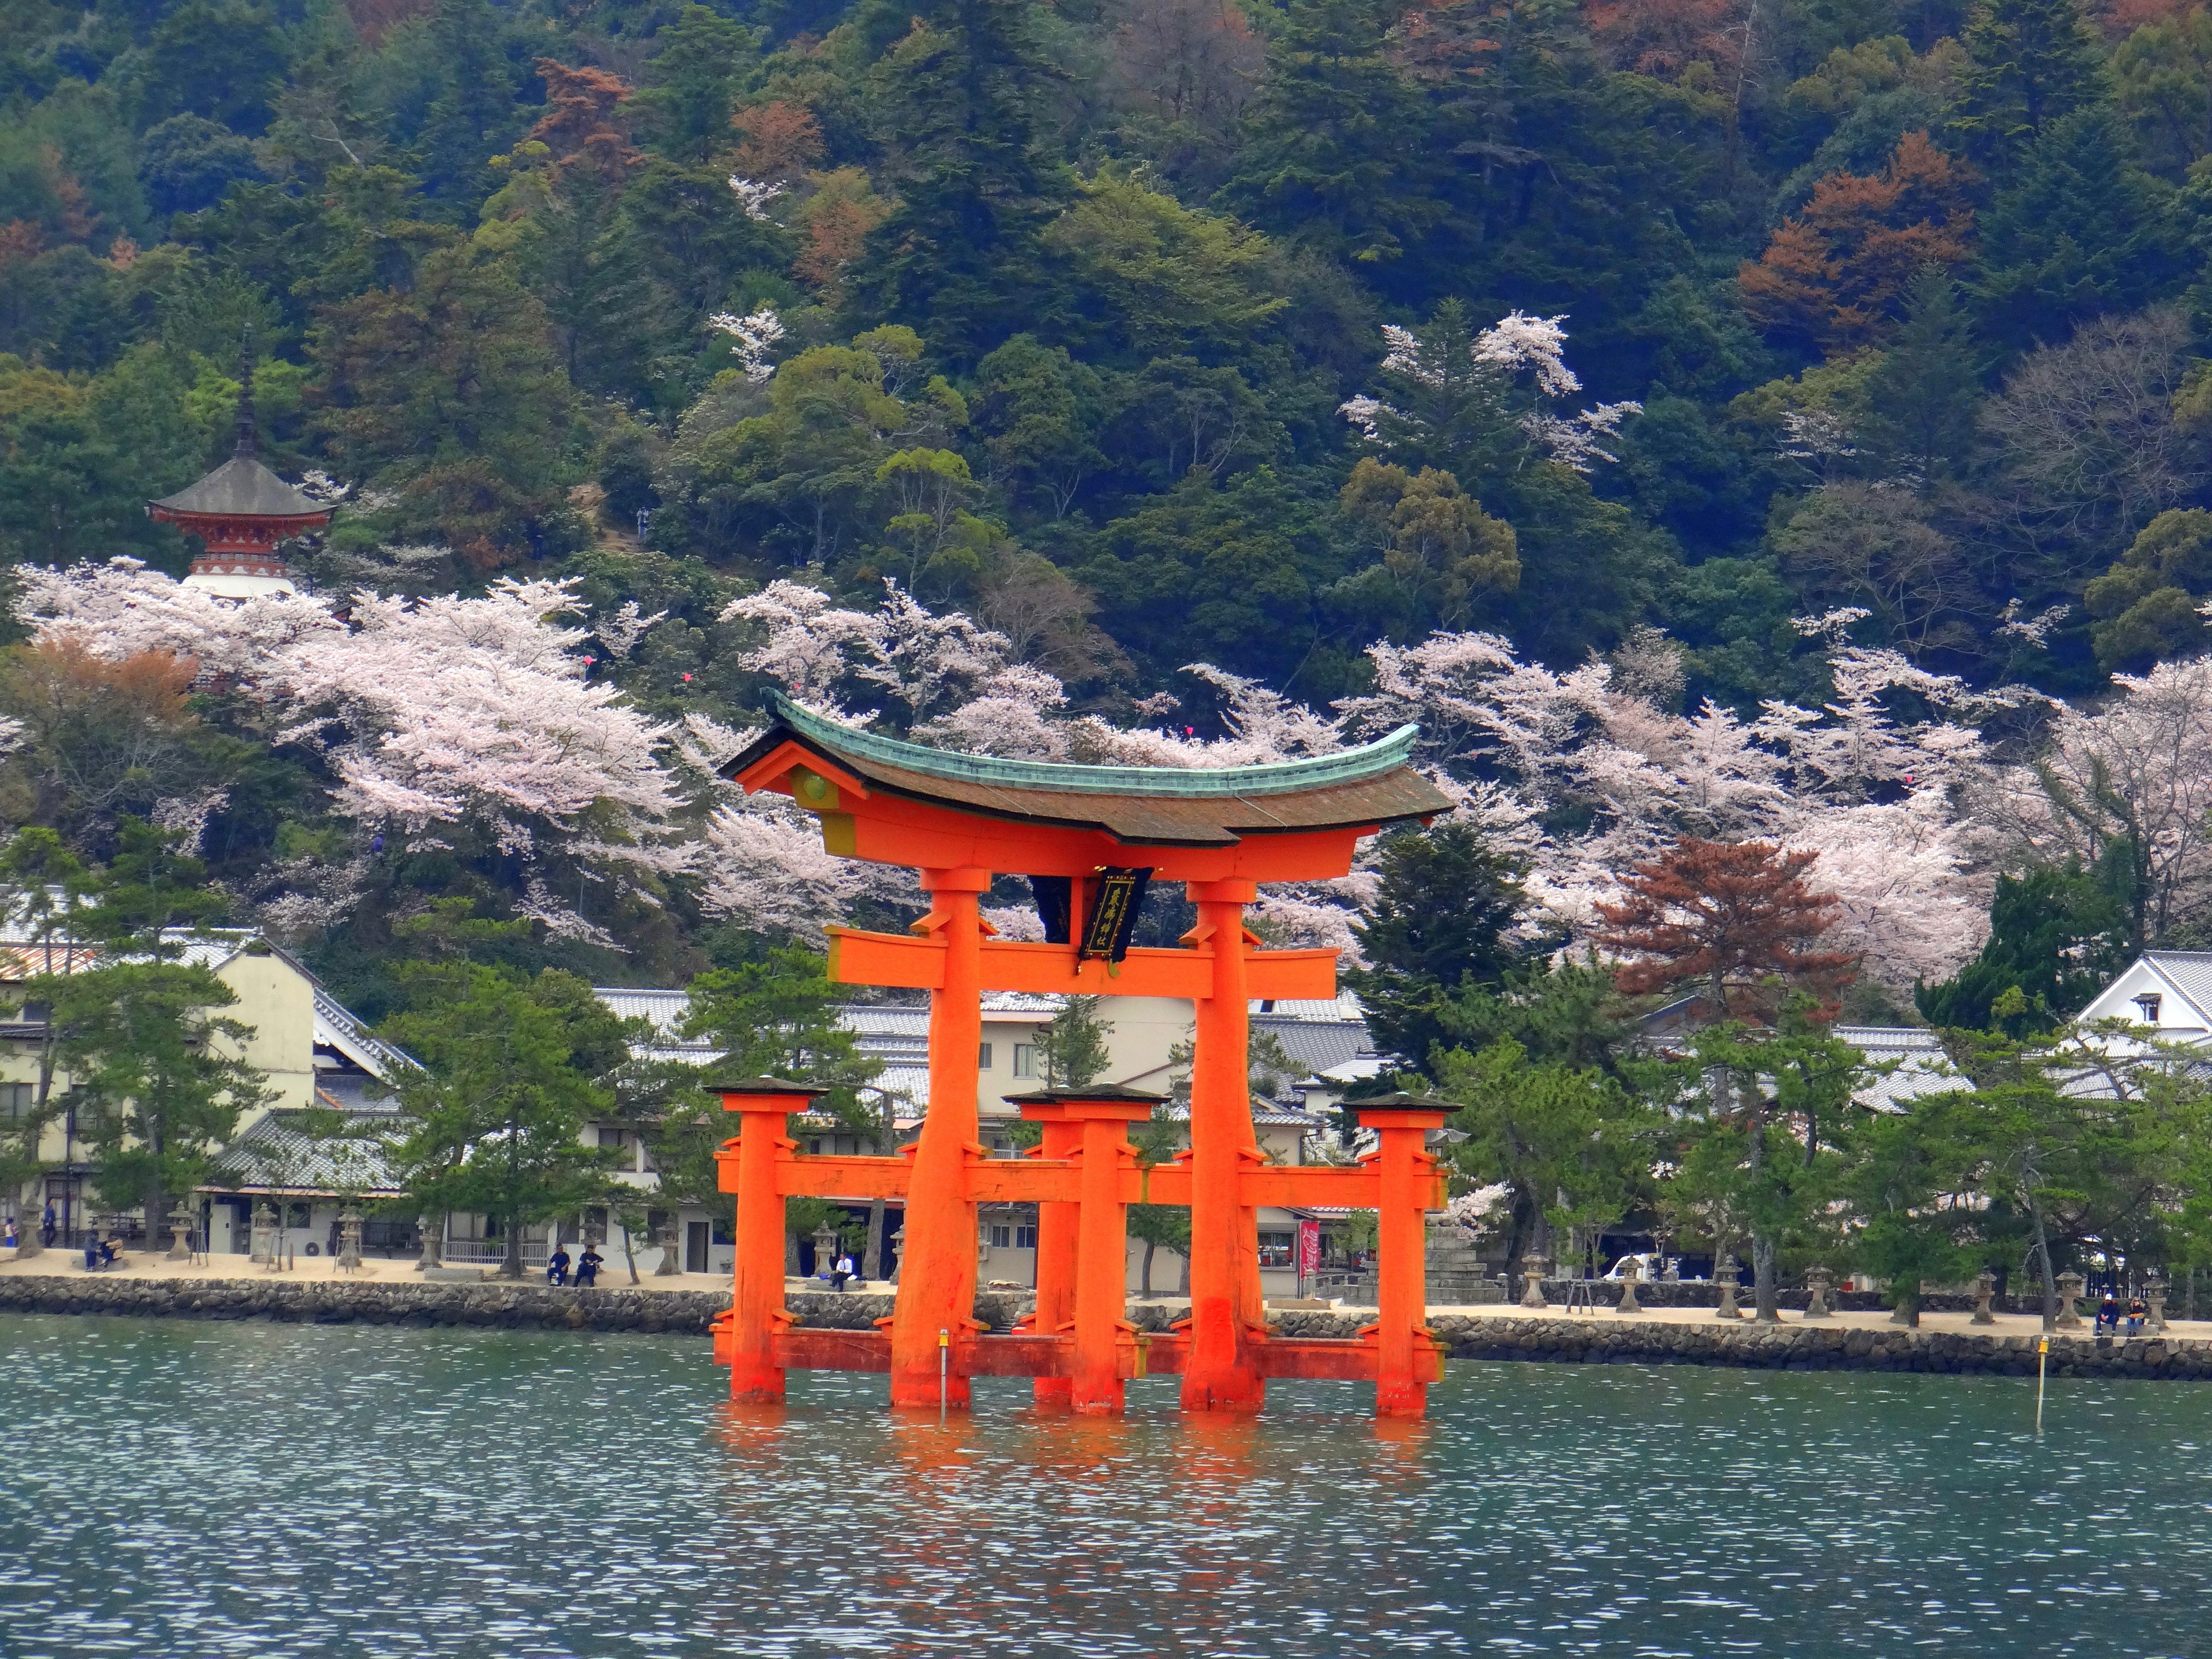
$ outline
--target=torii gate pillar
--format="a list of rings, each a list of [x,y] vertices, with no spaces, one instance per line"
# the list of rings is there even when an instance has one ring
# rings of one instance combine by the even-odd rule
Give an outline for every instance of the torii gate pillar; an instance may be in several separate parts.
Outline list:
[[[1251,1348],[1251,1338],[1266,1328],[1255,1249],[1256,1213],[1239,1205],[1239,1171],[1261,1162],[1250,1109],[1248,992],[1243,908],[1258,896],[1255,882],[1225,879],[1187,884],[1200,915],[1193,942],[1212,951],[1212,981],[1208,994],[1194,1001],[1194,1053],[1190,1107],[1192,1172],[1190,1356],[1182,1384],[1181,1402],[1187,1411],[1257,1412],[1264,1403],[1265,1386]]]
[[[959,1366],[940,1380],[940,1338],[961,1349],[976,1329],[973,1314],[977,1274],[976,1206],[968,1194],[965,1167],[971,1155],[981,1155],[979,1112],[981,1030],[980,896],[991,884],[989,871],[963,868],[923,870],[921,882],[933,900],[932,911],[911,930],[945,941],[943,981],[930,993],[929,1046],[932,1059],[930,1103],[913,1157],[900,1289],[891,1320],[890,1406],[935,1409],[941,1400],[957,1409],[969,1405],[969,1384]]]

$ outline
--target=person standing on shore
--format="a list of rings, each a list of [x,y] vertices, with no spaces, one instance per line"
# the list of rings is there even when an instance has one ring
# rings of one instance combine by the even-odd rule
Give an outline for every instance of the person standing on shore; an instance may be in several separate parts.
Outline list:
[[[20,1243],[15,1218],[10,1216],[6,1218],[3,1224],[0,1224],[0,1249],[15,1249]]]
[[[58,1230],[56,1212],[52,1200],[49,1198],[45,1204],[41,1225],[42,1243],[48,1248],[52,1248],[56,1239]]]

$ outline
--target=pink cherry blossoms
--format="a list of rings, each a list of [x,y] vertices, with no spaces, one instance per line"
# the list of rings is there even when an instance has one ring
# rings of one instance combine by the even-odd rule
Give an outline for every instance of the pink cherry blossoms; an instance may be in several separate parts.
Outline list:
[[[287,595],[238,601],[216,598],[125,559],[103,567],[25,572],[22,611],[40,637],[70,637],[113,659],[151,649],[190,658],[269,703],[283,723],[275,738],[320,749],[337,780],[332,799],[340,814],[414,845],[440,845],[442,833],[462,828],[528,866],[532,912],[556,931],[604,938],[544,887],[549,860],[650,897],[648,878],[682,876],[696,854],[668,821],[684,799],[661,757],[671,733],[629,706],[615,685],[591,682],[575,649],[588,635],[555,619],[578,608],[571,582],[501,580],[483,599],[352,597],[349,623],[323,598]],[[255,895],[259,902],[331,920],[336,902],[326,880],[288,908],[285,891]]]

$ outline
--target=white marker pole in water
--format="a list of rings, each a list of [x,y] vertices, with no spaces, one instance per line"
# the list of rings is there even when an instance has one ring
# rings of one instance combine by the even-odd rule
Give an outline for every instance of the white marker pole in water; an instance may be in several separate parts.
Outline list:
[[[939,1334],[939,1382],[940,1426],[944,1426],[946,1420],[949,1352],[949,1329],[941,1328]]]
[[[2045,1370],[2051,1340],[2045,1335],[2039,1340],[2039,1352],[2038,1390],[2035,1427],[2038,1436],[2041,1435],[2045,1391]]]

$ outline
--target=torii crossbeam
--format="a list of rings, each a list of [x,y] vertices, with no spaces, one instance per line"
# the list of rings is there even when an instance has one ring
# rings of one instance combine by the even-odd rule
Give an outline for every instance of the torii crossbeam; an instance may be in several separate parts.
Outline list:
[[[1271,1167],[1256,1148],[1248,1082],[1249,1000],[1334,997],[1334,952],[1260,950],[1243,916],[1260,883],[1343,876],[1360,836],[1449,809],[1450,802],[1406,764],[1415,727],[1364,747],[1308,761],[1210,770],[1038,763],[942,751],[845,727],[779,699],[772,728],[723,769],[747,790],[783,793],[818,817],[829,852],[917,869],[932,908],[904,937],[831,927],[830,975],[841,981],[929,990],[930,1098],[919,1140],[896,1158],[798,1157],[785,1125],[807,1092],[771,1079],[731,1079],[719,1086],[744,1127],[721,1152],[722,1189],[739,1194],[735,1304],[716,1331],[736,1398],[780,1398],[789,1366],[888,1370],[894,1407],[935,1407],[940,1398],[940,1338],[948,1344],[945,1397],[964,1407],[973,1375],[1038,1377],[1038,1399],[1095,1413],[1120,1410],[1122,1377],[1179,1370],[1186,1410],[1256,1411],[1268,1376],[1372,1378],[1380,1415],[1419,1415],[1438,1358],[1424,1325],[1422,1213],[1443,1202],[1442,1182],[1423,1144],[1443,1114],[1429,1101],[1375,1102],[1363,1115],[1381,1143],[1358,1169]],[[1172,1167],[1136,1169],[1125,1128],[1151,1106],[1114,1091],[1050,1091],[1021,1103],[1045,1128],[1042,1157],[993,1160],[978,1143],[981,994],[988,989],[1188,998],[1195,1009],[1189,1150]],[[1257,1264],[1255,1210],[1274,1203],[1375,1208],[1380,1216],[1381,1316],[1358,1340],[1286,1341],[1267,1332]],[[795,1194],[905,1200],[905,1245],[889,1333],[796,1328],[782,1307],[781,1198]],[[1142,1338],[1121,1324],[1128,1203],[1189,1204],[1191,1316],[1172,1336]],[[989,1337],[974,1324],[978,1203],[1039,1203],[1039,1312],[1031,1331]],[[977,904],[998,872],[1029,876],[1046,921],[1045,944],[993,939]],[[1200,918],[1177,950],[1132,948],[1128,942],[1146,884],[1183,882]]]

